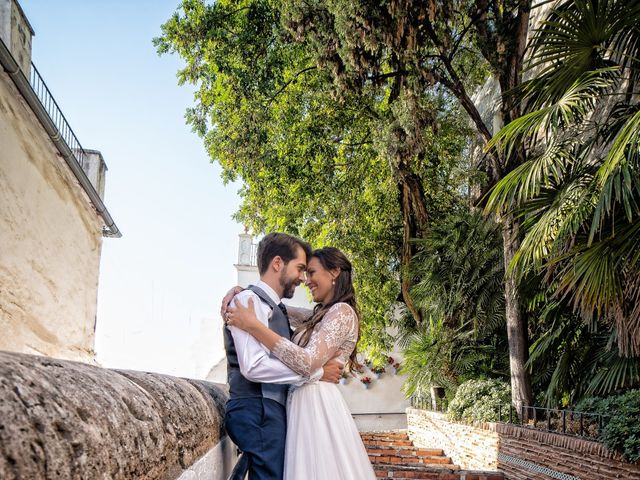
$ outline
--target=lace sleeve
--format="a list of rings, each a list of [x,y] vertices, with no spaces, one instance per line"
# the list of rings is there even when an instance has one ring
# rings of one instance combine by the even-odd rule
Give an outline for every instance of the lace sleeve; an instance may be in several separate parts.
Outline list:
[[[287,306],[287,311],[291,327],[295,330],[296,329],[301,326],[309,320],[313,314],[313,310],[301,307]]]
[[[353,340],[354,334],[357,338],[357,318],[354,311],[346,304],[340,303],[331,307],[322,320],[316,327],[307,346],[303,348],[286,339],[282,338],[271,352],[291,369],[300,374],[307,377],[334,356],[336,352],[344,342]]]

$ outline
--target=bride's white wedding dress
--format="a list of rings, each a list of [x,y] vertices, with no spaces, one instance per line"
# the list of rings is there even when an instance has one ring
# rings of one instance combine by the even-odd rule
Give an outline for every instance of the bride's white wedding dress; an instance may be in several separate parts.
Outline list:
[[[347,405],[336,384],[318,381],[295,388],[289,395],[287,410],[288,421],[285,457],[284,480],[375,480],[375,475],[362,441]],[[308,345],[303,348],[294,343],[299,341],[299,335],[294,335],[293,342],[282,338],[271,352],[293,370],[307,377],[338,353],[341,360],[346,362],[354,349],[358,338],[358,318],[349,304],[339,303],[331,307],[320,322],[315,326]],[[293,325],[302,316],[308,317],[308,311],[290,308]]]

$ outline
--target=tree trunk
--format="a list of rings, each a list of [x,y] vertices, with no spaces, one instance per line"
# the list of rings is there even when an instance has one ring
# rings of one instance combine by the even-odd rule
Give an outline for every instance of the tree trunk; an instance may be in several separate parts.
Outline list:
[[[522,407],[533,405],[531,382],[529,373],[525,367],[528,357],[528,333],[527,318],[523,311],[516,281],[513,275],[507,273],[509,265],[520,245],[518,223],[511,214],[501,217],[504,249],[505,279],[506,321],[510,358],[511,387],[512,395],[512,403],[519,413]]]
[[[419,311],[414,304],[410,291],[412,284],[410,273],[410,266],[415,250],[411,240],[417,236],[417,225],[412,201],[415,193],[411,191],[411,186],[404,182],[399,182],[399,191],[403,220],[403,236],[401,260],[401,270],[400,274],[402,299],[418,326],[422,323],[422,317]]]

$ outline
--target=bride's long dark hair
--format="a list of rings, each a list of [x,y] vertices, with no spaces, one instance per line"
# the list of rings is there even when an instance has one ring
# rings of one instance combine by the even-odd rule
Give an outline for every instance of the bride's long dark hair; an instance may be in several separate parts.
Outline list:
[[[352,307],[356,315],[358,326],[358,341],[360,337],[360,316],[355,297],[355,293],[352,281],[352,267],[351,263],[341,251],[333,247],[325,247],[312,251],[310,258],[317,258],[325,270],[332,270],[339,269],[340,272],[335,281],[334,289],[332,298],[325,303],[315,305],[312,317],[302,328],[300,344],[303,347],[307,345],[311,337],[314,327],[319,323],[330,308],[337,303],[345,303]],[[346,368],[357,367],[358,363],[356,359],[357,350],[355,347],[347,363]]]

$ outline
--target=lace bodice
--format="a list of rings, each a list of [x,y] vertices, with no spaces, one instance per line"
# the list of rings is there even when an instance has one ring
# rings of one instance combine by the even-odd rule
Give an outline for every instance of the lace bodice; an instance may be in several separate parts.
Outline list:
[[[338,352],[341,360],[346,363],[356,344],[358,335],[358,320],[354,311],[347,303],[337,303],[330,308],[319,323],[315,325],[307,347],[302,347],[284,338],[279,341],[271,352],[291,369],[300,374],[307,377],[313,372],[322,366]]]

